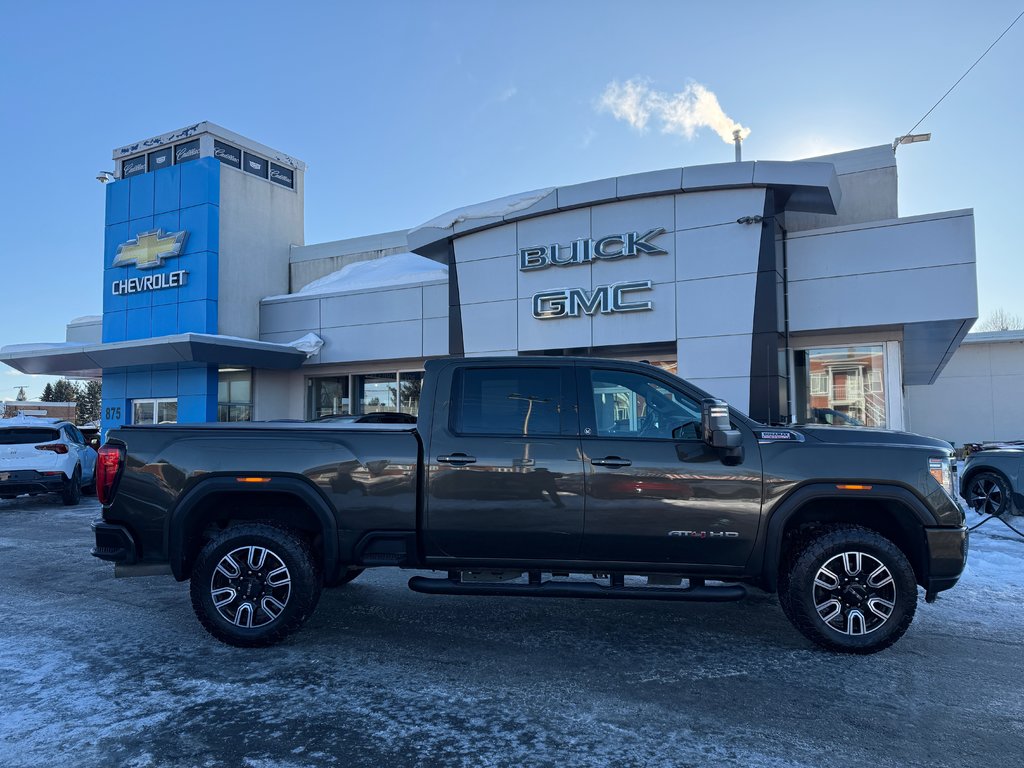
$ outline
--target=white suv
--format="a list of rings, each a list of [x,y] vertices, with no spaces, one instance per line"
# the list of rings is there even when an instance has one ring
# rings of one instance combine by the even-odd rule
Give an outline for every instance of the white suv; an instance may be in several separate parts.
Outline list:
[[[83,492],[92,493],[95,489],[96,452],[88,446],[82,434],[73,424],[53,419],[26,417],[0,419],[0,499],[10,499],[21,494],[59,493],[65,506],[79,504]]]

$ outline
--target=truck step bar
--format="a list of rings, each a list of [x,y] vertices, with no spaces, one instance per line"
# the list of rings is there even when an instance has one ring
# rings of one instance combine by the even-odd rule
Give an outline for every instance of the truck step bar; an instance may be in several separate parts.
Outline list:
[[[726,585],[710,587],[695,579],[696,584],[686,588],[630,587],[619,584],[611,585],[590,582],[534,581],[528,584],[509,584],[474,582],[464,582],[455,578],[435,578],[415,576],[408,581],[409,588],[416,592],[430,594],[536,597],[658,600],[669,601],[716,602],[739,601],[747,595],[746,589],[741,585]]]

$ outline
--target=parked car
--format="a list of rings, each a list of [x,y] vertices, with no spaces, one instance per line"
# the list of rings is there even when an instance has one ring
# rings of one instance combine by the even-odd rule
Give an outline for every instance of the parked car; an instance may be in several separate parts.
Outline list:
[[[986,445],[968,456],[961,475],[961,496],[979,513],[991,515],[1014,514],[1024,516],[1024,446],[1017,442],[1002,444]]]
[[[523,357],[428,360],[417,425],[247,423],[124,427],[113,430],[100,450],[98,490],[103,517],[93,523],[96,557],[114,562],[117,576],[168,574],[191,583],[192,605],[201,624],[217,639],[240,646],[269,645],[295,631],[311,616],[323,586],[342,586],[371,566],[441,571],[447,577],[414,576],[408,587],[425,594],[707,601],[742,600],[749,586],[779,593],[780,605],[795,627],[813,641],[833,651],[872,653],[893,644],[911,624],[922,586],[928,603],[957,583],[968,552],[963,510],[955,498],[950,444],[933,438],[866,428],[770,427],[756,422],[683,380],[647,364],[585,358]],[[626,575],[647,578],[644,584],[626,583]]]
[[[59,493],[65,506],[79,504],[83,491],[92,494],[95,490],[95,475],[97,452],[87,445],[86,439],[73,424],[53,419],[30,417],[18,417],[0,420],[0,498],[7,499],[23,494]]]

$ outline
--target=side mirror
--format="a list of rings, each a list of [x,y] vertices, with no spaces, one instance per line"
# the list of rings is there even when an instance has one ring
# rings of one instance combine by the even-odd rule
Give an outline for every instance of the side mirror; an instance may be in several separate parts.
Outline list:
[[[742,435],[739,430],[733,429],[730,421],[728,404],[724,401],[711,398],[706,398],[701,401],[702,415],[702,438],[706,444],[717,449],[725,449],[731,453],[740,448],[742,444]]]

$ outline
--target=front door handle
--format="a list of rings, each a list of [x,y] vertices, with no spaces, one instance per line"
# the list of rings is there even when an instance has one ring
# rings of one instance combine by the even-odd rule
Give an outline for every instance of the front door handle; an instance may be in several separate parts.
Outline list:
[[[632,461],[615,456],[609,456],[609,457],[597,459],[593,458],[590,460],[592,465],[611,467],[626,467],[631,466]]]
[[[476,462],[476,458],[463,453],[455,453],[450,455],[442,455],[437,457],[437,462],[457,466],[462,466]]]

